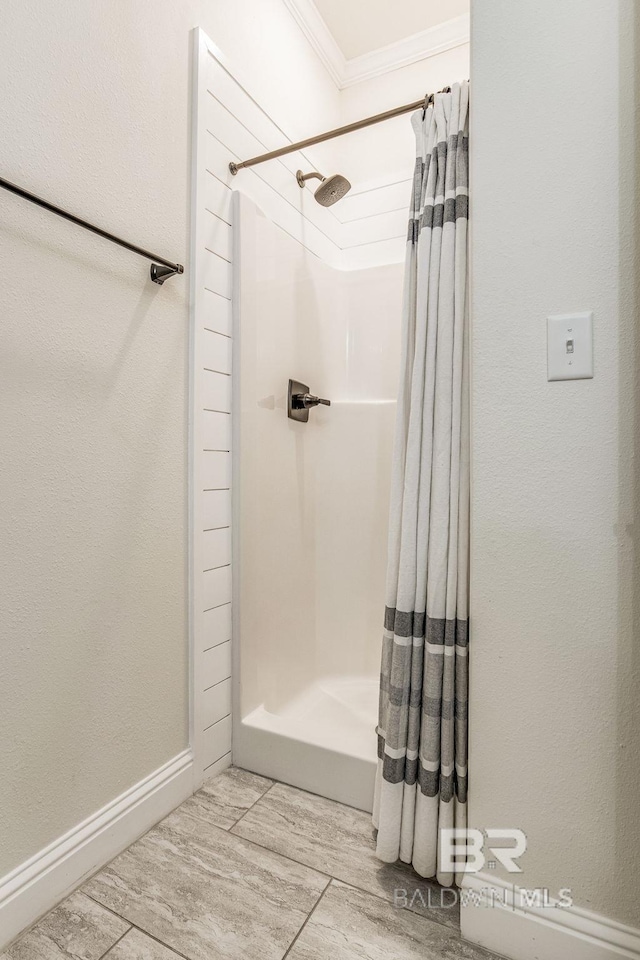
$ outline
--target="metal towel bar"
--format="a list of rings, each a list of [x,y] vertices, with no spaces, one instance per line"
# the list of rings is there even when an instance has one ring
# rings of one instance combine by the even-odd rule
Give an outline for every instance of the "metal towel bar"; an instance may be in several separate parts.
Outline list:
[[[153,282],[161,285],[171,276],[184,273],[183,265],[173,262],[118,237],[90,223],[6,180],[0,178],[0,187],[49,211],[101,237],[151,261],[150,276]]]

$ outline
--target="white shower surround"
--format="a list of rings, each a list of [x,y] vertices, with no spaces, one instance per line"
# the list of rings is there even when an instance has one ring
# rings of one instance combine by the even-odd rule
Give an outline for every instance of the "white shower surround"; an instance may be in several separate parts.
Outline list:
[[[248,198],[237,194],[234,215],[234,411],[234,619],[234,763],[363,809],[371,809],[376,760],[376,726],[382,609],[380,599],[384,589],[391,455],[398,370],[403,267],[397,264],[356,271],[340,271],[322,262],[265,217]],[[286,396],[289,376],[309,384],[311,391],[331,399],[332,406],[313,409],[306,425],[287,419]]]
[[[313,260],[330,265],[343,277],[361,272],[361,268],[394,266],[400,277],[406,229],[406,200],[410,187],[411,164],[408,159],[406,172],[375,183],[356,183],[353,190],[336,207],[324,208],[314,202],[311,190],[300,190],[295,179],[296,168],[316,169],[312,152],[296,153],[231,176],[228,162],[263,152],[291,139],[259,102],[260,93],[243,84],[238,74],[202,30],[194,30],[193,156],[192,187],[193,244],[192,248],[191,447],[192,474],[190,575],[191,581],[191,740],[194,754],[195,786],[231,762],[232,723],[230,698],[231,656],[231,632],[232,566],[229,550],[232,489],[231,468],[231,359],[236,347],[232,333],[232,191],[239,188]],[[377,643],[381,629],[377,618],[375,634]]]

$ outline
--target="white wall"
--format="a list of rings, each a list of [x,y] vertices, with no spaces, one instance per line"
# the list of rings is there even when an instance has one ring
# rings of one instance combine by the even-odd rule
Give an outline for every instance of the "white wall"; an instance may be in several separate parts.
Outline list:
[[[147,263],[2,192],[0,196],[0,250],[4,264],[0,332],[0,430],[2,451],[0,593],[1,652],[0,691],[0,877],[179,752],[187,745],[187,357],[189,277],[171,279],[162,289],[149,284]],[[295,136],[334,122],[339,95],[280,0],[239,0],[233,4],[192,0],[180,3],[124,2],[85,4],[31,0],[4,4],[0,53],[1,175],[151,249],[189,265],[190,29],[200,23],[255,79],[267,104],[287,117]]]
[[[578,906],[638,927],[637,893],[640,882],[640,697],[640,585],[638,553],[640,398],[638,334],[638,173],[636,99],[640,34],[640,10],[632,0],[547,0],[534,4],[475,2],[472,33],[473,108],[472,113],[473,508],[472,512],[470,822],[473,827],[519,827],[526,831],[529,845],[517,883],[526,887],[571,888]],[[595,376],[592,381],[546,382],[546,316],[581,309],[595,312]]]

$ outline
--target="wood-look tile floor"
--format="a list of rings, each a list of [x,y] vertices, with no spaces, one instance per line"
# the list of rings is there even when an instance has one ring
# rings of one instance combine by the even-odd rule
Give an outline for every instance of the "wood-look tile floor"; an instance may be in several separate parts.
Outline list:
[[[24,934],[0,956],[0,960],[204,960],[434,960],[491,960],[490,954],[461,940],[457,913],[436,885],[419,879],[407,865],[384,865],[375,858],[370,815],[233,767],[215,778]],[[398,898],[413,903],[409,909],[397,906]]]

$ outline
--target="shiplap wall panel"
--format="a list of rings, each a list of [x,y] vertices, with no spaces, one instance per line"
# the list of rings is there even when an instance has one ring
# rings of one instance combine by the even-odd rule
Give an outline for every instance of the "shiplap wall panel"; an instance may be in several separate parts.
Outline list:
[[[204,409],[202,413],[203,423],[203,430],[202,430],[204,449],[209,450],[214,450],[227,451],[231,450],[231,414]]]
[[[201,516],[202,531],[230,526],[231,518],[231,504],[230,491],[223,489],[214,488],[205,489],[201,498],[203,504]],[[205,569],[201,565],[201,570]]]
[[[400,240],[396,252],[401,254],[402,241],[406,234],[407,211],[409,203],[410,180],[399,183],[385,184],[355,194],[346,214],[339,209],[351,199],[351,193],[334,208],[323,208],[312,198],[317,181],[301,191],[294,176],[296,168],[312,169],[313,165],[299,152],[239,172],[234,178],[228,168],[229,162],[259,154],[271,149],[274,142],[282,144],[282,133],[275,137],[268,134],[272,122],[262,116],[261,137],[254,135],[250,120],[243,117],[242,123],[220,99],[219,93],[206,101],[208,137],[205,144],[207,170],[217,182],[233,187],[240,184],[267,216],[319,256],[336,267],[351,266],[341,257],[342,251],[351,247],[373,244],[385,240]],[[252,116],[254,120],[261,112],[252,102]],[[372,251],[373,263],[379,262],[378,252]],[[283,208],[283,200],[289,205],[290,211]]]
[[[230,766],[232,761],[231,752],[226,753],[228,754],[223,755],[220,759],[209,766],[206,771],[206,779],[213,778]]]
[[[231,680],[227,679],[203,692],[203,723],[205,730],[231,713]]]
[[[202,400],[204,409],[214,411],[222,411],[230,413],[231,409],[231,380],[230,375],[203,369],[203,381]]]
[[[254,135],[222,106],[217,99],[213,98],[207,104],[207,124],[211,138],[207,144],[207,169],[220,181],[234,187],[246,180],[256,178],[290,204],[322,233],[339,246],[340,224],[332,208],[321,207],[314,201],[307,209],[303,209],[304,200],[312,198],[312,191],[300,188],[295,177],[296,170],[301,167],[306,171],[314,169],[313,165],[299,152],[269,161],[258,166],[240,171],[235,178],[228,169],[229,162],[265,153],[265,144]]]
[[[215,292],[227,299],[231,299],[231,288],[232,284],[231,263],[205,247],[201,265],[203,280],[203,284],[206,288]]]
[[[375,214],[342,224],[343,248],[347,250],[355,246],[367,246],[371,243],[399,238],[403,240],[407,237],[408,223],[407,213],[404,209]],[[367,226],[367,240],[363,242],[362,235],[363,226]]]
[[[397,210],[404,211],[407,220],[410,203],[412,182],[410,177],[401,181],[378,184],[370,188],[355,187],[336,207],[336,217],[343,223],[351,222],[368,217],[374,213],[384,213]]]
[[[375,266],[382,266],[392,263],[401,262],[404,258],[404,253],[406,245],[406,237],[402,237],[376,241],[371,243],[353,246],[344,249],[344,259],[345,269],[353,270],[369,268]]]
[[[302,153],[295,153],[239,173],[245,179],[250,171],[311,224],[341,249],[405,237],[411,185],[411,180],[379,184],[368,189],[358,191],[357,187],[335,207],[325,208],[318,205],[312,197],[317,181],[301,191],[294,177],[295,170],[302,166],[306,170],[314,167]],[[217,177],[233,186],[234,178],[228,173],[228,162],[251,156],[273,148],[273,143],[282,144],[282,139],[264,136],[264,140],[254,136],[229,113],[215,98],[209,104],[209,130],[215,130],[218,139],[214,135],[209,146],[208,167]],[[269,194],[258,184],[251,183],[251,189],[258,192],[251,196],[267,215],[278,221],[277,216],[264,206],[270,204]],[[317,238],[307,230],[304,237],[296,237],[320,255],[330,258],[334,251],[316,247]],[[218,140],[226,137],[227,150]],[[291,227],[281,223],[289,232],[296,236]],[[344,267],[338,258],[336,265]],[[374,253],[374,263],[379,260]],[[253,104],[254,113],[259,109]]]
[[[202,471],[203,478],[206,482],[203,487],[203,492],[214,491],[219,491],[225,489],[229,489],[231,485],[231,453],[224,451],[208,451],[204,450],[201,457]]]
[[[231,643],[228,641],[205,652],[204,667],[202,678],[202,691],[213,688],[218,685],[223,681],[231,677]]]
[[[226,183],[221,181],[208,171],[206,176],[203,180],[202,186],[204,190],[203,196],[200,200],[204,199],[204,210],[208,213],[212,213],[225,222],[231,225],[231,206],[232,202],[231,189]]]
[[[203,776],[208,775],[209,769],[223,757],[230,754],[231,748],[231,716],[229,715],[217,722],[217,723],[203,730],[202,736],[203,748],[203,755],[205,760],[211,757],[216,757],[210,764],[206,764],[205,768],[203,772]],[[220,767],[216,768],[219,772]]]
[[[202,340],[202,353],[200,358],[203,369],[224,374],[230,374],[232,367],[232,341],[230,337],[216,332],[211,331],[205,328]]]
[[[240,189],[254,201],[269,219],[325,262],[340,269],[356,269],[403,260],[413,158],[407,158],[407,180],[354,187],[351,193],[332,208],[323,208],[312,198],[315,182],[301,191],[295,179],[295,169],[316,170],[310,151],[296,152],[231,176],[228,164],[279,147],[292,140],[260,106],[260,91],[249,91],[203,32],[196,29],[194,63],[193,166],[192,305],[192,525],[191,578],[193,699],[191,733],[196,769],[196,788],[204,776],[222,769],[231,761],[230,687],[232,634],[231,499],[232,355],[233,189]]]
[[[205,247],[230,263],[232,254],[232,230],[231,225],[210,210],[206,210],[210,217],[206,219],[205,238]]]
[[[205,288],[201,290],[202,312],[202,320],[203,328],[208,331],[230,336],[232,331],[232,309],[231,300]]]
[[[346,211],[343,207],[344,201],[330,209],[315,204],[303,210],[295,197],[301,195],[295,179],[295,171],[299,168],[306,170],[317,169],[308,151],[298,151],[261,166],[263,178],[316,225],[341,248],[350,245],[350,240],[341,235],[339,223],[368,217],[374,212],[385,212],[396,209],[408,210],[410,179],[415,158],[407,157],[408,178],[401,184],[380,184],[366,191],[367,197],[360,190],[360,197],[353,205],[349,204],[349,195],[346,199]],[[276,149],[292,139],[261,108],[257,99],[250,96],[222,64],[213,59],[209,65],[209,91],[219,106],[211,105],[211,131],[230,129],[220,111],[226,111],[230,126],[239,119],[244,129],[244,140],[241,131],[236,131],[236,138],[226,140],[224,135],[217,136],[235,155],[228,158],[218,155],[224,166],[217,168],[217,175],[226,183],[228,160],[238,160]],[[357,242],[366,242],[371,224],[363,224]],[[396,234],[371,237],[371,241],[393,238]],[[310,198],[312,190],[304,190],[305,199]],[[259,173],[260,168],[253,168],[252,172]],[[356,186],[354,196],[359,194]]]
[[[209,66],[208,88],[212,97],[217,99],[234,117],[238,118],[261,146],[261,154],[281,147],[285,143],[291,143],[293,138],[278,126],[258,102],[218,59],[212,59]],[[310,169],[314,168],[314,162],[308,152],[298,151],[281,157],[279,162],[294,174],[298,167],[304,166]]]
[[[229,528],[221,528],[203,532],[203,565],[205,570],[221,567],[231,563],[231,532]]]
[[[203,662],[205,666],[205,674],[210,651],[227,643],[226,652],[229,664],[229,673],[219,678],[220,679],[231,675],[231,652],[232,618],[231,603],[205,612],[203,619],[205,644]],[[205,688],[218,681],[215,680],[205,684]]]
[[[276,159],[259,168],[240,171],[237,182],[233,186],[239,188],[256,203],[267,217],[275,222],[295,239],[304,244],[310,251],[333,265],[338,265],[342,249],[319,227],[305,216],[306,211],[313,208],[322,209],[315,201],[310,191],[300,189],[293,175],[286,171],[271,173],[266,169],[279,163]],[[209,173],[210,181],[219,183],[213,175]],[[253,151],[261,149],[258,144]],[[228,154],[233,158],[236,154]]]
[[[203,596],[204,610],[215,608],[231,601],[231,569],[229,565],[211,570],[207,570],[203,572]]]

